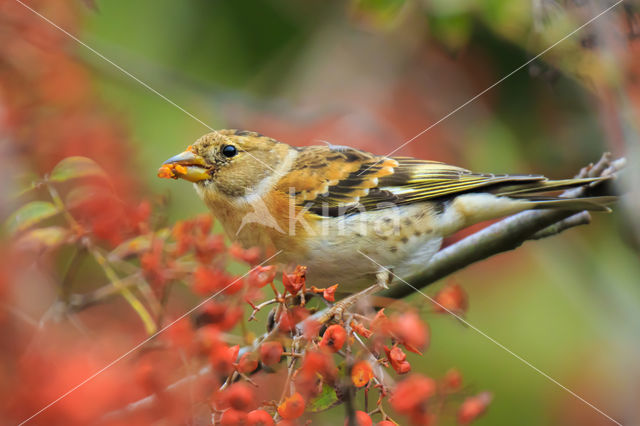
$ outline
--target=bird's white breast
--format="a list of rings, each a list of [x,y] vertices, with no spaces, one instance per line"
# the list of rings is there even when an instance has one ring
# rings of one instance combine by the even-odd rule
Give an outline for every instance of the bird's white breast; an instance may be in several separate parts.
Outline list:
[[[430,205],[426,203],[414,205],[374,211],[370,211],[339,217],[325,218],[318,222],[314,229],[316,235],[307,239],[309,249],[305,259],[299,263],[305,262],[308,267],[308,284],[321,287],[338,283],[340,292],[353,292],[364,288],[375,283],[375,275],[380,269],[380,265],[388,268],[401,277],[405,277],[423,268],[433,255],[439,250],[443,238],[433,231],[433,217],[430,213]],[[403,285],[395,279],[394,284]]]

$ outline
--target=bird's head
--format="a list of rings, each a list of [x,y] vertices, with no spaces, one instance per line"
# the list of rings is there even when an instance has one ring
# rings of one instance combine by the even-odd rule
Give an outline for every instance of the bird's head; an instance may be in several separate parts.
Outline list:
[[[158,173],[158,177],[179,178],[195,183],[199,192],[213,192],[217,195],[231,198],[244,196],[251,192],[261,181],[271,175],[286,155],[290,147],[273,139],[252,132],[232,130],[222,130],[205,134],[183,152],[171,158],[164,162]]]

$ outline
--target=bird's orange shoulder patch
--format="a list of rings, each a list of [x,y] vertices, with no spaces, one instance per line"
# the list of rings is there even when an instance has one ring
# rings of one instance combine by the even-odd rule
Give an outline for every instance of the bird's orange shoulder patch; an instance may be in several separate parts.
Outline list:
[[[338,198],[346,203],[357,201],[358,197],[366,194],[368,190],[378,185],[378,178],[392,174],[398,163],[390,158],[380,157],[352,148],[333,148],[329,146],[312,146],[300,149],[299,155],[291,169],[277,184],[276,189],[284,192],[293,193],[298,203],[302,203],[315,200],[322,197],[326,198],[333,190],[340,192]]]

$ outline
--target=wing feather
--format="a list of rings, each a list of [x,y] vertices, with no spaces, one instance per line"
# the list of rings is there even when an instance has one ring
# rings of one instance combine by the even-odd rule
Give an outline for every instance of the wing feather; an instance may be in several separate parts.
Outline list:
[[[398,166],[398,162],[394,159],[376,156],[353,148],[324,146],[312,146],[299,149],[299,154],[289,173],[278,182],[276,189],[290,192],[292,187],[295,194],[296,204],[316,208],[325,205],[333,207],[356,205],[361,197],[366,197],[371,189],[378,186],[380,178],[394,173],[394,168]]]
[[[312,146],[298,149],[299,154],[290,172],[278,182],[276,189],[283,191],[293,191],[297,205],[307,207],[311,212],[321,215],[340,215],[363,210],[376,210],[389,207],[390,202],[398,205],[416,203],[431,200],[443,200],[461,193],[482,189],[490,192],[505,186],[514,187],[533,187],[547,179],[539,175],[500,175],[475,173],[462,168],[435,161],[421,160],[409,157],[381,157],[349,147]]]

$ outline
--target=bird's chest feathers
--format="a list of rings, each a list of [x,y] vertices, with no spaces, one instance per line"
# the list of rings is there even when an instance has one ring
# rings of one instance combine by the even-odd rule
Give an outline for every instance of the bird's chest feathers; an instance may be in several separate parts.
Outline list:
[[[227,234],[232,240],[237,241],[247,248],[257,246],[264,248],[273,248],[286,251],[297,250],[303,250],[302,243],[306,235],[305,227],[301,219],[300,210],[286,194],[275,191],[269,191],[265,193],[253,192],[241,197],[229,197],[213,191],[207,191],[197,190],[216,218],[220,221]]]

